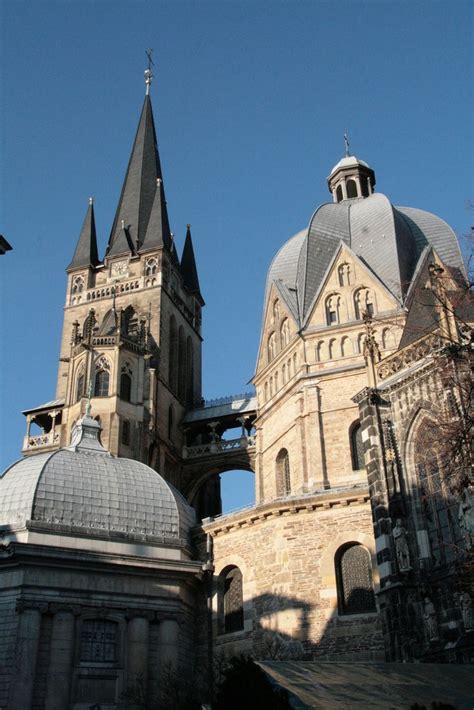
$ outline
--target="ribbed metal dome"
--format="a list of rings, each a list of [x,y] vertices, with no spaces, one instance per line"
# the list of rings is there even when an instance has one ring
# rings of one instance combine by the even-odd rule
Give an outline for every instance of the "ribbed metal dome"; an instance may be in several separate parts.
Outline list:
[[[144,536],[160,540],[185,541],[194,522],[194,512],[179,492],[152,469],[144,464],[133,460],[114,457],[101,446],[99,439],[100,426],[96,421],[86,416],[78,423],[71,446],[52,453],[40,454],[25,458],[12,465],[0,479],[0,525],[15,529],[26,527],[29,520],[53,527],[80,529],[81,535],[87,534]]]
[[[402,304],[422,252],[428,246],[432,246],[447,266],[463,269],[463,263],[457,239],[452,229],[442,220],[433,214],[418,209],[393,206],[388,198],[379,192],[368,197],[321,205],[312,216],[308,228],[289,239],[278,252],[273,260],[268,273],[266,287],[266,298],[272,283],[276,282],[283,296],[287,294],[289,307],[293,312],[297,311],[299,323],[303,325],[330,265],[341,243],[346,244],[374,273]],[[297,310],[293,302],[295,298],[296,293]]]

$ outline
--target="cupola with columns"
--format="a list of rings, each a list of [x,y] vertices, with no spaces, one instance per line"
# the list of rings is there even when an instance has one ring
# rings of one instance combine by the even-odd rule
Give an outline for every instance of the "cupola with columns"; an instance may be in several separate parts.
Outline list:
[[[375,185],[375,173],[367,163],[350,154],[347,136],[344,136],[345,142],[345,156],[333,167],[327,180],[330,193],[333,195],[333,201],[338,203],[344,200],[367,197],[373,194]]]

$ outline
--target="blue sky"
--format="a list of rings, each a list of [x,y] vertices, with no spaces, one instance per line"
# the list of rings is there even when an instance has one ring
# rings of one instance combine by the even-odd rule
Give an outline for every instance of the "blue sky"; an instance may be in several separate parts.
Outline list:
[[[1,101],[2,107],[1,230],[15,250],[0,260],[1,296],[1,469],[18,457],[25,429],[21,410],[53,398],[66,282],[64,269],[74,250],[89,196],[94,195],[101,254],[108,237],[144,95],[145,48],[154,47],[155,73],[152,96],[172,229],[181,248],[187,222],[191,223],[203,295],[207,304],[204,316],[204,394],[209,398],[243,391],[252,376],[258,345],[265,275],[273,254],[291,235],[303,228],[318,205],[330,199],[325,178],[343,153],[343,132],[349,131],[352,152],[367,161],[376,171],[377,190],[387,194],[394,204],[419,207],[437,213],[462,235],[473,222],[472,201],[472,2],[269,2],[224,2],[4,1],[1,5]],[[232,501],[237,505],[244,501],[236,494]]]

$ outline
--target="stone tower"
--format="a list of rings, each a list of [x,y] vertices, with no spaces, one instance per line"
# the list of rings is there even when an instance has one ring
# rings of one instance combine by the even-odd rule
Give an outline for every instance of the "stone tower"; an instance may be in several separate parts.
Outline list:
[[[23,452],[28,454],[68,445],[75,423],[84,413],[87,400],[90,395],[93,416],[101,420],[103,442],[112,454],[142,461],[156,468],[179,487],[180,454],[183,444],[179,424],[186,409],[201,402],[201,309],[204,304],[200,291],[190,229],[188,224],[182,258],[178,256],[169,223],[163,180],[147,78],[147,91],[107,247],[102,261],[98,254],[93,202],[91,198],[72,260],[67,269],[67,283],[56,395],[55,401],[27,411],[28,429]],[[41,437],[31,436],[30,424],[33,420],[44,430]]]

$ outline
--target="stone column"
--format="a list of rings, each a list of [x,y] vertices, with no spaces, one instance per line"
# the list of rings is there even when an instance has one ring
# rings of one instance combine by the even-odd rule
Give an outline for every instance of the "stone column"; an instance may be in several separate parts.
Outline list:
[[[178,663],[179,637],[179,623],[175,620],[170,619],[161,621],[159,625],[158,632],[160,666],[162,670],[171,670],[177,673]]]
[[[147,618],[138,616],[130,619],[128,623],[127,635],[128,641],[127,686],[132,688],[138,684],[143,693],[146,693],[148,674],[148,658],[149,622]]]
[[[26,608],[21,611],[18,626],[15,654],[12,671],[12,682],[7,710],[27,710],[31,708],[40,634],[41,620],[41,612],[39,608]]]
[[[62,710],[69,707],[72,671],[74,640],[74,616],[71,610],[60,610],[54,615],[50,651],[50,657],[45,706],[45,710]]]

